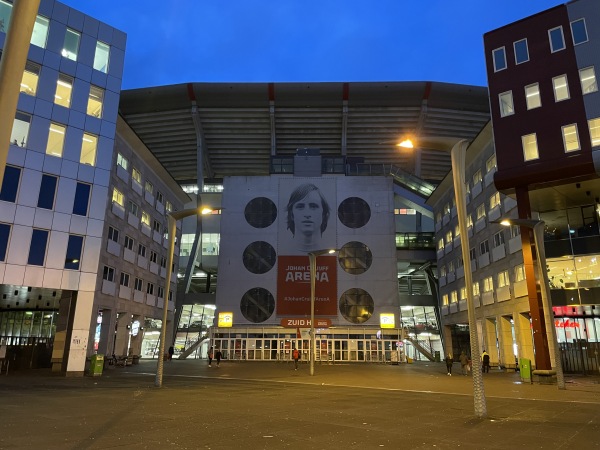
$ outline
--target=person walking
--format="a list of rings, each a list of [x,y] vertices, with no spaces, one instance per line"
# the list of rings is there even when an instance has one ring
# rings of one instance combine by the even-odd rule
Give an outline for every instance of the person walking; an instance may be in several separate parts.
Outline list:
[[[222,353],[220,349],[215,353],[215,358],[217,363],[217,367],[221,366],[220,365],[220,361],[222,357]]]
[[[450,376],[451,376],[452,367],[453,363],[453,358],[451,353],[448,353],[446,356],[445,360],[447,369],[447,375]]]
[[[213,357],[213,347],[210,347],[209,351],[207,357],[208,355],[208,367],[212,367],[211,365]]]
[[[174,353],[174,347],[172,346],[170,346],[168,350],[168,360],[171,361],[172,361]]]
[[[469,359],[465,353],[466,352],[462,351],[459,357],[459,360],[461,365],[461,369],[462,375],[467,376],[468,369]]]
[[[294,347],[292,353],[293,358],[295,365],[295,370],[299,369],[298,368],[298,363],[300,355],[300,354],[299,350]]]
[[[481,354],[482,365],[482,369],[483,373],[489,373],[490,363],[490,357],[488,353],[487,353],[484,348],[482,355]]]

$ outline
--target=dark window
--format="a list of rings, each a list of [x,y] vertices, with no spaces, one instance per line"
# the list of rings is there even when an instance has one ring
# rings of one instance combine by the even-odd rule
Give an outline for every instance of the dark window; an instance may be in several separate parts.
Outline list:
[[[28,259],[28,264],[32,265],[43,266],[45,258],[47,244],[49,232],[46,230],[33,229],[31,242]]]
[[[6,255],[10,233],[11,226],[7,224],[0,224],[0,261],[6,261]]]
[[[140,255],[142,257],[146,257],[146,248],[143,244],[139,244],[138,247],[138,255]]]
[[[108,239],[118,243],[119,241],[119,231],[116,229],[110,226],[109,225],[108,235]]]
[[[64,269],[79,270],[83,243],[83,236],[75,235],[69,235]]]
[[[110,282],[114,282],[114,268],[109,266],[104,266],[103,271],[103,280],[106,280]]]
[[[136,278],[134,282],[134,289],[137,291],[142,291],[143,282],[142,279],[138,278]]]
[[[520,64],[528,61],[529,59],[527,39],[523,39],[514,43],[515,59],[516,64]]]
[[[275,309],[275,301],[273,295],[267,290],[263,288],[252,288],[245,293],[241,300],[240,307],[243,316],[249,321],[253,323],[261,323],[268,319],[273,313]]]
[[[121,271],[120,278],[120,285],[125,287],[129,287],[130,276],[128,273],[122,272]]]
[[[15,203],[19,185],[21,169],[16,167],[10,166],[6,166],[1,190],[0,191],[0,200]]]
[[[565,45],[563,32],[562,27],[558,27],[548,31],[550,40],[551,50],[553,52],[559,51],[565,49]]]
[[[360,242],[353,241],[345,244],[341,249],[338,257],[340,266],[348,273],[356,275],[366,272],[372,264],[372,253],[368,246]]]
[[[152,283],[147,283],[147,294],[152,295],[154,294],[154,284]]]
[[[74,203],[73,208],[73,214],[82,216],[86,216],[88,211],[90,192],[91,186],[88,184],[78,182],[76,187]]]
[[[582,18],[571,23],[571,27],[574,46],[588,41],[588,36],[586,28],[585,20]]]
[[[134,241],[131,237],[126,235],[125,237],[124,244],[125,248],[131,250],[133,249]]]
[[[357,197],[350,197],[341,202],[338,208],[338,217],[340,220],[346,227],[355,229],[360,228],[367,224],[370,219],[371,212],[368,203],[362,199]]]
[[[156,264],[157,262],[157,253],[153,251],[151,251],[150,254],[150,261]]]
[[[372,316],[374,309],[374,302],[369,293],[362,289],[358,288],[351,288],[342,294],[339,304],[339,308],[340,312],[347,321],[356,324],[361,324],[367,321]]]
[[[264,274],[273,268],[276,262],[276,253],[274,248],[269,243],[262,241],[257,241],[248,245],[244,251],[243,256],[243,263],[247,270],[255,274]]]
[[[277,209],[274,203],[269,199],[264,197],[260,197],[251,200],[246,206],[244,213],[247,222],[252,226],[256,228],[265,228],[271,225],[275,220],[277,216]]]
[[[49,175],[44,174],[42,178],[38,200],[37,207],[47,209],[53,209],[56,189],[57,183],[57,177]]]

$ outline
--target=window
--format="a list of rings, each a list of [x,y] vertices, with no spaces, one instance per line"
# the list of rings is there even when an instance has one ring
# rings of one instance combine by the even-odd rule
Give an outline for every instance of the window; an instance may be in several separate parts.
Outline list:
[[[159,298],[164,298],[164,288],[160,286],[158,286],[157,291],[158,291],[157,296]]]
[[[157,220],[153,220],[153,230],[158,233],[160,233],[161,229],[161,225],[159,221]]]
[[[11,225],[2,223],[0,223],[0,261],[6,261],[6,254],[10,235]]]
[[[123,169],[127,170],[128,168],[128,160],[120,153],[118,153],[117,156],[117,166],[121,166]]]
[[[155,263],[156,265],[158,256],[156,252],[152,251],[150,251],[150,262]]]
[[[510,227],[509,227],[511,239],[516,237],[521,235],[521,230],[520,226],[512,226]]]
[[[456,259],[456,267],[459,268],[464,266],[464,264],[462,256],[458,256]]]
[[[472,228],[473,226],[472,216],[469,213],[467,216],[467,228]]]
[[[98,41],[96,44],[96,47],[94,59],[93,68],[103,73],[107,73],[108,69],[109,58],[110,50],[110,46],[102,42]]]
[[[165,206],[165,210],[168,212],[172,212],[173,208],[171,202],[167,201],[166,200]]]
[[[17,146],[25,147],[27,143],[28,135],[31,121],[31,117],[27,114],[17,111],[14,118],[13,125],[10,138],[10,143]]]
[[[494,290],[493,277],[491,276],[484,278],[483,283],[483,292],[491,292]]]
[[[444,248],[444,240],[443,238],[438,240],[438,250],[443,250]]]
[[[109,281],[110,282],[114,282],[114,273],[115,271],[113,267],[108,266],[104,266],[103,271],[103,280]]]
[[[496,207],[499,207],[501,202],[500,201],[500,194],[501,193],[497,192],[491,196],[489,200],[489,209],[491,210]]]
[[[584,18],[571,22],[571,27],[573,42],[574,46],[588,41],[588,36],[586,26]]]
[[[488,253],[489,253],[489,244],[488,240],[484,240],[484,241],[480,243],[480,255],[484,255]]]
[[[515,282],[517,282],[525,280],[525,274],[524,265],[522,264],[514,267]]]
[[[149,193],[149,194],[153,194],[153,184],[151,182],[147,181],[145,183],[145,191]]]
[[[569,99],[570,98],[567,79],[567,75],[562,75],[557,77],[553,78],[553,84],[555,100],[557,102]]]
[[[588,125],[590,134],[591,142],[592,147],[599,146],[600,144],[600,118],[595,118],[597,119],[592,119],[588,121]]]
[[[483,203],[477,207],[476,214],[476,219],[478,220],[484,218],[486,215],[485,204]]]
[[[5,169],[4,177],[2,182],[2,186],[0,190],[0,200],[15,203],[19,186],[21,171],[21,169],[16,167],[10,166],[6,166]]]
[[[446,243],[451,243],[453,239],[453,236],[452,231],[448,231],[446,234]]]
[[[101,119],[102,115],[103,100],[104,94],[104,89],[91,85],[90,88],[90,92],[88,98],[87,110],[87,114]]]
[[[20,92],[24,93],[28,95],[35,96],[37,92],[37,87],[39,78],[40,70],[40,66],[31,62],[27,61],[21,82],[20,88]]]
[[[0,1],[0,32],[8,33],[8,28],[9,22],[12,10],[12,4],[8,3],[4,1]]]
[[[492,51],[493,57],[494,71],[497,72],[506,69],[507,65],[506,56],[504,47],[501,47]]]
[[[442,297],[442,303],[445,307],[446,306],[449,304],[449,299],[448,294],[444,294]]]
[[[455,271],[455,265],[453,260],[452,260],[448,262],[448,272],[450,273],[454,273]]]
[[[111,226],[109,226],[108,233],[108,239],[118,243],[119,241],[119,231]]]
[[[529,110],[536,108],[541,107],[541,98],[539,88],[539,83],[534,83],[536,84],[529,85],[525,87],[525,91],[527,108]]]
[[[38,199],[37,206],[38,208],[49,209],[53,209],[56,190],[58,178],[54,176],[43,174],[42,177]]]
[[[515,64],[520,64],[529,61],[528,47],[527,43],[527,39],[524,39],[514,42]]]
[[[580,150],[580,145],[578,136],[577,125],[572,123],[571,125],[567,125],[562,127],[562,131],[563,141],[565,152],[568,152]]]
[[[436,223],[441,223],[442,221],[442,214],[443,213],[439,212],[437,213],[436,214]]]
[[[80,37],[80,33],[74,30],[67,28],[64,41],[63,48],[61,52],[62,56],[74,61],[76,61],[78,53]]]
[[[475,296],[479,296],[480,294],[480,287],[479,282],[475,281],[474,283],[473,281],[473,295]]]
[[[166,258],[165,256],[161,256],[160,263],[160,267],[165,268],[166,268]]]
[[[458,225],[456,225],[454,231],[454,236],[456,237],[460,236],[460,226]]]
[[[497,164],[496,157],[494,153],[486,162],[486,172],[488,173],[492,171],[496,168]]]
[[[580,69],[579,73],[582,91],[583,95],[598,91],[598,87],[595,75],[595,70],[593,66],[584,69]]]
[[[450,297],[450,299],[451,303],[457,303],[458,301],[457,291],[452,291]]]
[[[139,278],[135,278],[134,285],[134,290],[142,292],[143,290],[143,281]]]
[[[126,234],[124,241],[124,247],[132,251],[133,251],[134,241],[134,239],[127,235]]]
[[[513,100],[512,91],[509,91],[499,94],[499,99],[500,113],[501,117],[505,117],[514,114],[514,105]]]
[[[149,282],[148,281],[147,286],[146,293],[150,295],[153,295],[154,293],[154,284]]]
[[[141,185],[141,174],[139,170],[134,167],[132,169],[132,179],[136,181],[137,183]]]
[[[471,261],[475,261],[476,259],[476,252],[475,248],[471,248],[470,251],[470,259]]]
[[[509,275],[507,270],[505,271],[498,272],[497,281],[498,288],[500,288],[511,285],[510,284]]]
[[[142,243],[138,244],[138,255],[145,258],[146,256],[146,250],[147,252],[146,245],[145,247]]]
[[[48,139],[46,149],[46,154],[55,156],[62,157],[65,139],[66,127],[62,125],[55,123],[50,124]]]
[[[89,165],[94,166],[96,161],[97,142],[98,140],[97,136],[92,135],[84,132],[82,142],[82,146],[80,158],[80,163]]]
[[[444,215],[449,215],[451,211],[450,203],[446,203],[443,209]]]
[[[32,265],[43,266],[45,258],[47,244],[48,240],[49,232],[48,230],[34,229],[33,230],[29,252],[28,260],[27,264]]]
[[[537,143],[537,138],[535,133],[523,136],[522,137],[522,145],[523,149],[524,159],[526,161],[534,160],[539,158]]]
[[[91,188],[91,185],[84,183],[78,182],[76,188],[72,214],[73,213],[75,215],[86,216],[88,212],[89,201]]]
[[[560,26],[555,28],[548,31],[551,49],[552,53],[565,49],[565,44],[562,26]]]
[[[495,234],[494,233],[493,240],[494,248],[505,245],[504,244],[504,233],[505,232],[501,231]]]
[[[142,215],[141,222],[149,227],[150,227],[150,216],[146,211],[142,211]]]
[[[473,178],[473,186],[474,186],[482,181],[482,174],[481,170],[478,170],[474,173]]]
[[[113,188],[113,192],[112,199],[113,202],[119,204],[119,205],[124,207],[124,196],[117,188]]]
[[[127,204],[127,209],[131,215],[138,217],[138,205],[130,200],[129,200]]]
[[[463,288],[460,288],[460,300],[466,300],[467,298],[467,292],[465,287],[461,287]]]
[[[444,265],[440,267],[440,276],[442,277],[446,277],[447,273],[447,269],[445,265]]]
[[[121,272],[120,277],[120,285],[125,287],[129,287],[130,279],[130,274],[129,274],[125,272]]]
[[[49,19],[41,16],[37,16],[34,25],[31,39],[30,44],[43,48],[46,48],[46,44],[47,40],[49,25]]]
[[[157,202],[162,203],[160,204],[164,203],[164,201],[163,194],[159,191],[157,191],[156,196],[156,198]]]
[[[77,235],[69,235],[65,260],[65,264],[64,268],[71,270],[79,270],[83,244],[83,236]]]
[[[70,103],[73,85],[73,78],[64,74],[59,74],[57,84],[55,95],[54,103],[68,108],[70,107]]]

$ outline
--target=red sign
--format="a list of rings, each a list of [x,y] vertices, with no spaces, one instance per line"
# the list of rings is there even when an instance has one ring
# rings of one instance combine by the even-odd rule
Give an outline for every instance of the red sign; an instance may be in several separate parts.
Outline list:
[[[282,327],[291,328],[311,328],[311,320],[308,318],[285,318],[280,320],[280,324]],[[331,320],[329,319],[315,318],[315,328],[327,328],[331,326]]]
[[[310,297],[311,293],[309,260],[309,256],[278,256],[277,304],[277,316],[292,315],[310,315]],[[323,255],[316,258],[315,295],[315,315],[337,316],[337,260],[336,256]]]
[[[558,328],[579,328],[580,324],[577,322],[567,319],[563,321],[559,319],[555,319],[555,326]]]

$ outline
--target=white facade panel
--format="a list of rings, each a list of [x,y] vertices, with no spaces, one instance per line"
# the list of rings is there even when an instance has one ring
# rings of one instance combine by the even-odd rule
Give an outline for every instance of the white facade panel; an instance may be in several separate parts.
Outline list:
[[[80,268],[81,272],[87,272],[96,274],[98,271],[98,266],[100,251],[101,253],[102,239],[100,238],[96,238],[87,236],[84,241],[84,245],[82,253],[82,258]]]
[[[25,269],[24,279],[23,280],[23,284],[27,286],[40,286],[43,284],[44,276],[44,268],[37,266],[27,266]]]
[[[35,215],[35,208],[24,206],[17,205],[14,219],[14,223],[21,225],[32,225]]]
[[[51,210],[41,209],[37,208],[39,209],[35,209],[35,216],[33,222],[33,226],[37,228],[50,229],[52,228],[54,220],[54,214]]]
[[[23,266],[27,264],[28,255],[32,233],[32,228],[28,226],[13,225],[11,233],[10,240],[6,261],[9,264]]]
[[[66,250],[69,236],[67,233],[56,231],[52,231],[50,234],[47,249],[46,267],[53,269],[63,269],[65,264]]]
[[[88,212],[88,217],[91,219],[104,220],[107,202],[108,194],[108,189],[107,187],[95,185],[91,191],[90,202]]]

